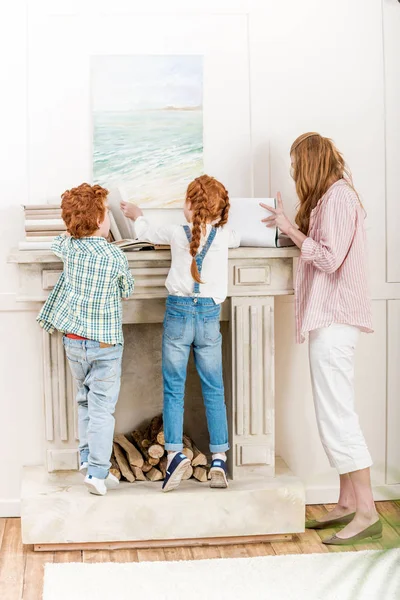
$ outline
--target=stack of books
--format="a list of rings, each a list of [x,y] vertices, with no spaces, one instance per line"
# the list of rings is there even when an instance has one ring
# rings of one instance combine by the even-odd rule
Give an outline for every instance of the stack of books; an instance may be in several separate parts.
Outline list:
[[[59,204],[42,204],[38,205],[24,205],[25,223],[25,240],[19,243],[19,250],[46,250],[50,248],[54,238],[62,233],[66,230],[65,224],[61,217],[61,208]]]
[[[25,223],[25,240],[19,243],[19,250],[50,250],[53,240],[59,235],[66,231],[66,227],[64,222],[61,217],[61,208],[59,204],[44,204],[40,205],[24,205]],[[120,227],[122,227],[124,233],[129,235],[130,231],[129,223],[120,210],[119,205],[114,207],[109,211],[110,221],[110,234],[108,241],[115,244],[123,251],[131,251],[161,249],[169,249],[169,246],[156,246],[152,244],[127,237],[123,238]]]

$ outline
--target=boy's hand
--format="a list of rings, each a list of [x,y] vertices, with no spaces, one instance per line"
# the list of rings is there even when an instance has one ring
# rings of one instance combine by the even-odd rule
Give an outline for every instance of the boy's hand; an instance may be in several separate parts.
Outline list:
[[[130,202],[122,201],[121,200],[120,207],[124,215],[128,218],[134,221],[138,218],[138,217],[143,216],[143,211],[136,205]]]

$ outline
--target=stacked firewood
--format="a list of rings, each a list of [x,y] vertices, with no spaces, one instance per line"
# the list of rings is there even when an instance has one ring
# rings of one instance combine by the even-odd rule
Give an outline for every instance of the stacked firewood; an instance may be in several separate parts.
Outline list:
[[[162,415],[158,415],[152,419],[148,427],[142,430],[136,430],[127,435],[121,434],[115,435],[111,460],[112,465],[110,471],[120,480],[125,480],[129,482],[150,480],[151,481],[160,481],[165,478],[167,465],[167,453],[165,446]],[[184,481],[193,477],[201,482],[207,481],[209,469],[206,455],[200,451],[191,438],[184,433],[183,440],[183,453],[189,458],[190,462],[183,477]]]

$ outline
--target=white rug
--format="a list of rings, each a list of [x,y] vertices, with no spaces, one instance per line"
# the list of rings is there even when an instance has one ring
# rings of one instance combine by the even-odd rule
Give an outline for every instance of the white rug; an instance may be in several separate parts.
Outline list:
[[[172,562],[108,563],[85,564],[81,563],[47,564],[45,572],[43,600],[132,600],[151,597],[157,600],[355,600],[400,600],[400,548],[385,551],[372,551],[262,557],[255,558],[221,559]]]

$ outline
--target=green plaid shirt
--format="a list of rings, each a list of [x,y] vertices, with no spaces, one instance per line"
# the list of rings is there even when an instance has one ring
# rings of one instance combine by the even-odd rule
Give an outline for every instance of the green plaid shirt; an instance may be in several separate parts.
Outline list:
[[[130,272],[126,257],[120,249],[107,242],[105,238],[96,236],[78,239],[61,235],[55,239],[51,249],[64,262],[64,270],[36,319],[47,332],[53,333],[55,329],[64,333],[72,333],[93,340],[110,344],[123,343],[122,322],[122,307],[121,298],[128,298],[133,292],[134,280]]]

